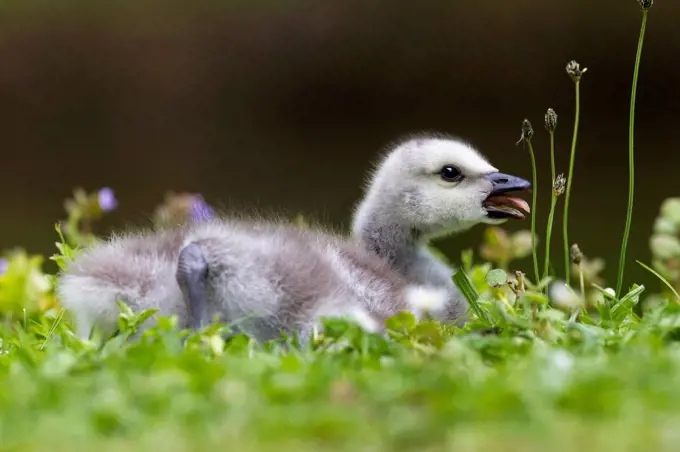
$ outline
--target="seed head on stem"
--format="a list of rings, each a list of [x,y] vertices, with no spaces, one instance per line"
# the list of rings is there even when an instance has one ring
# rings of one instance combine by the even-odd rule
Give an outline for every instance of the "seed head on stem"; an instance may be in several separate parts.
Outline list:
[[[569,165],[569,169],[565,194],[563,221],[563,235],[564,257],[566,280],[570,281],[569,246],[568,229],[569,211],[571,188],[574,177],[574,165],[580,113],[580,81],[581,77],[587,70],[587,68],[581,69],[579,63],[573,60],[566,65],[566,71],[573,81],[575,89],[575,105],[574,124],[572,142]]]
[[[653,6],[653,0],[638,0],[639,3],[644,10],[647,10]]]
[[[570,255],[571,259],[574,264],[578,265],[582,262],[583,258],[583,255],[578,245],[578,244],[575,243],[571,246],[570,251]]]
[[[556,177],[556,178],[553,184],[552,190],[555,197],[558,197],[564,194],[566,185],[566,180],[565,175],[561,174]]]
[[[532,253],[535,276],[535,281],[539,282],[539,276],[538,257],[536,247],[536,216],[537,194],[537,173],[535,156],[531,140],[534,134],[534,130],[531,123],[527,118],[522,121],[521,135],[520,140],[516,143],[518,144],[523,141],[528,147],[530,155],[532,167],[532,191],[533,193],[531,211],[532,211],[531,232],[532,240]]]
[[[557,124],[557,116],[556,111],[549,107],[545,115],[545,128],[551,133],[555,131]]]
[[[588,69],[586,68],[581,69],[579,63],[572,59],[566,66],[566,71],[571,78],[575,82],[579,81],[582,76]]]
[[[551,199],[551,204],[546,231],[546,240],[545,257],[543,277],[547,277],[550,260],[550,253],[551,239],[554,217],[555,208],[558,196],[564,192],[564,176],[556,176],[555,153],[555,131],[557,124],[557,115],[554,109],[548,108],[544,118],[545,120],[544,124],[546,129],[549,133],[550,137],[550,150],[551,172],[551,178],[553,185],[552,189],[553,193]]]
[[[521,136],[519,140],[515,143],[518,144],[525,140],[529,145],[532,138],[534,134],[534,130],[531,123],[527,118],[522,121]]]

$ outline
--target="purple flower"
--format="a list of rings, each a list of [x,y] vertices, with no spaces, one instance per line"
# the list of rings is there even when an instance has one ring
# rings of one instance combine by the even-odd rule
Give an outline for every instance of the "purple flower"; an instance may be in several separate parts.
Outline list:
[[[196,195],[193,200],[190,207],[190,217],[193,222],[198,222],[211,219],[215,217],[215,213],[212,207],[203,200],[202,196]]]
[[[9,264],[8,260],[4,258],[0,258],[0,276],[2,276],[7,270],[9,266]]]
[[[118,204],[112,189],[107,187],[99,189],[98,196],[98,202],[100,207],[103,212],[108,212],[114,210]]]

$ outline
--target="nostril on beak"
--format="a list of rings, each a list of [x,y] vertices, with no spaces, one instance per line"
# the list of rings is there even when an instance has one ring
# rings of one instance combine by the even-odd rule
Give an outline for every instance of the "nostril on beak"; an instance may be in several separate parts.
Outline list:
[[[525,180],[515,176],[498,172],[486,175],[485,178],[492,183],[492,189],[496,194],[514,191],[526,190],[531,188],[531,183]]]

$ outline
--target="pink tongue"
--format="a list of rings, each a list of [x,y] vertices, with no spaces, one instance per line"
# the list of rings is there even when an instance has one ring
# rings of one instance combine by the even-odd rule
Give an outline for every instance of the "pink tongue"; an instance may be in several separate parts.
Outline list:
[[[528,213],[532,212],[531,211],[529,204],[523,199],[515,197],[510,196],[498,195],[491,198],[489,200],[500,204],[510,205],[518,208]]]

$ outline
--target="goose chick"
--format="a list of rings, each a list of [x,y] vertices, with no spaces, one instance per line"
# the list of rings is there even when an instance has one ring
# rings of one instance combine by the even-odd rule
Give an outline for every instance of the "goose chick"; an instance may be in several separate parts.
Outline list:
[[[453,269],[432,254],[428,248],[428,242],[433,238],[462,232],[479,223],[500,224],[511,218],[523,219],[530,209],[526,201],[510,195],[531,188],[530,182],[515,176],[501,173],[477,150],[464,142],[444,135],[412,138],[394,146],[377,165],[367,182],[365,196],[355,209],[352,227],[353,237],[363,248],[385,260],[389,266],[413,284],[439,288],[447,293],[446,309],[441,311],[440,320],[464,324],[468,304],[452,282]]]
[[[530,186],[525,180],[499,173],[474,149],[458,141],[442,138],[412,139],[395,147],[379,165],[370,181],[366,196],[354,215],[354,242],[320,231],[305,231],[282,224],[220,220],[163,231],[116,237],[85,252],[59,277],[58,290],[62,304],[75,315],[79,336],[87,337],[95,323],[108,332],[115,330],[117,313],[116,299],[126,302],[135,310],[157,308],[162,315],[177,314],[181,327],[199,327],[219,314],[226,321],[240,321],[241,330],[259,339],[266,340],[286,331],[295,332],[304,339],[322,316],[348,315],[363,323],[368,329],[380,328],[385,318],[406,309],[420,316],[424,304],[442,320],[463,322],[466,304],[451,282],[451,270],[428,252],[425,243],[429,237],[464,230],[479,222],[498,223],[510,217],[522,217],[521,212],[508,206],[526,207],[519,200],[502,194]]]

